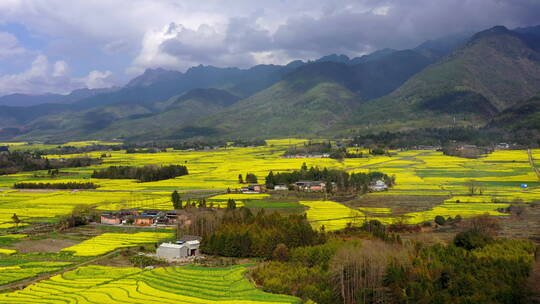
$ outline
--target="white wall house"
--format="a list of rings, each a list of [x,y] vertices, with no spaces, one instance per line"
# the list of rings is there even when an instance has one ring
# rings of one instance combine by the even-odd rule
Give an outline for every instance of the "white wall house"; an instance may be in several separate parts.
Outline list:
[[[158,248],[156,253],[158,257],[165,258],[184,258],[197,255],[200,253],[199,250],[200,243],[197,239],[192,241],[189,241],[181,243],[175,244],[177,243],[162,243]]]
[[[385,182],[381,180],[377,180],[375,183],[370,186],[370,188],[371,190],[376,192],[380,191],[384,191],[388,189],[388,187]]]

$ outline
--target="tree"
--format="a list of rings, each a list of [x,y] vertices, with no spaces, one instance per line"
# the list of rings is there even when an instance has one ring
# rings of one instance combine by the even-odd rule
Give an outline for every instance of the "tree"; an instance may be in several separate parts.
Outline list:
[[[12,217],[11,218],[12,220],[16,225],[17,228],[18,226],[21,221],[18,216],[14,213]]]
[[[275,184],[274,181],[274,176],[272,171],[270,171],[270,172],[266,178],[265,177],[266,185],[269,188],[273,188]]]
[[[227,209],[234,210],[232,209],[236,209],[236,204],[235,200],[231,199],[228,199],[227,205]]]
[[[485,214],[480,216],[472,218],[469,223],[469,227],[471,231],[486,235],[492,237],[497,235],[501,228],[499,222],[495,217],[489,216],[489,214]]]
[[[198,200],[198,208],[206,208],[206,201],[203,197],[203,199]]]
[[[474,249],[483,247],[492,242],[493,240],[492,238],[484,234],[477,232],[479,231],[475,231],[469,230],[471,231],[461,232],[456,235],[453,241],[455,246],[464,248],[468,250],[472,250]]]
[[[243,179],[242,174],[239,174],[238,177],[239,184],[243,184],[244,183]]]
[[[287,262],[290,258],[289,250],[287,246],[285,244],[281,243],[277,245],[272,254],[273,259],[277,261],[283,262]]]
[[[440,215],[437,215],[434,220],[436,224],[440,225],[442,226],[446,224],[446,221],[444,217]]]
[[[247,173],[246,176],[246,182],[249,183],[254,184],[258,183],[258,180],[255,174],[251,173]]]
[[[174,190],[174,191],[171,196],[171,200],[173,204],[173,207],[175,210],[182,209],[182,201],[179,194],[177,190]]]
[[[472,179],[468,181],[467,184],[469,195],[475,195],[476,193],[479,189],[478,183],[474,180],[473,181]]]

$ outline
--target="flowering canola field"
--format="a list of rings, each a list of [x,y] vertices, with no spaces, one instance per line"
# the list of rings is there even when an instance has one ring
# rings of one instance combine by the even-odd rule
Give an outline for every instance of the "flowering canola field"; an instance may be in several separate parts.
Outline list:
[[[171,209],[170,192],[175,189],[184,192],[200,190],[223,190],[243,187],[238,182],[238,174],[254,173],[262,184],[269,171],[280,172],[298,169],[304,162],[309,166],[314,166],[341,169],[357,172],[379,171],[396,176],[396,186],[388,191],[369,195],[435,195],[448,196],[448,202],[501,203],[540,201],[540,184],[528,161],[527,150],[498,151],[477,159],[468,159],[448,156],[432,151],[395,151],[392,156],[371,156],[363,158],[351,158],[340,161],[328,158],[281,158],[289,144],[303,144],[307,140],[299,139],[268,140],[268,146],[239,148],[233,147],[201,151],[180,151],[170,150],[160,153],[126,153],[122,151],[111,151],[102,164],[90,167],[61,169],[61,171],[70,174],[57,178],[41,177],[47,172],[29,172],[0,176],[0,199],[0,229],[14,227],[11,218],[15,212],[22,221],[21,226],[34,221],[47,221],[69,213],[77,205],[95,206],[99,210],[116,210],[126,208],[148,208]],[[187,165],[190,174],[172,179],[143,183],[134,180],[90,179],[93,170],[114,165],[144,166],[152,164],[157,165],[178,164]],[[99,185],[98,191],[19,191],[9,190],[17,182],[62,182],[77,181],[93,182]],[[473,179],[482,191],[473,197],[468,195],[468,182]],[[71,154],[48,156],[52,158],[78,157],[82,155]],[[244,199],[256,199],[256,196],[236,197],[238,207]],[[95,151],[84,155],[99,158],[103,152]],[[222,206],[226,198],[222,196],[213,199]],[[540,158],[540,150],[533,150],[534,157]],[[527,188],[521,188],[521,184],[527,184]],[[374,214],[366,209],[367,214]]]
[[[172,304],[180,303],[209,304],[213,303],[226,304],[255,304],[300,303],[300,299],[289,296],[271,294],[258,290],[243,276],[246,270],[246,266],[235,266],[227,268],[208,268],[192,266],[159,268],[142,272],[139,268],[120,268],[100,266],[85,266],[29,286],[21,290],[9,293],[0,294],[0,303],[77,303],[81,304],[98,303],[157,303]]]
[[[354,225],[360,225],[366,221],[373,220],[378,220],[384,224],[392,224],[400,222],[408,224],[418,224],[427,221],[431,221],[438,215],[446,217],[454,217],[458,215],[464,218],[485,214],[487,213],[494,216],[504,216],[505,214],[495,210],[502,208],[506,208],[510,204],[500,203],[457,203],[448,201],[427,211],[406,213],[399,217],[391,216],[390,208],[359,208],[356,210],[337,202],[329,201],[301,201],[300,203],[309,208],[307,211],[307,217],[314,229],[320,229],[324,225],[325,231],[333,231],[343,229],[350,223]],[[374,214],[385,214],[390,216],[374,216]],[[371,213],[369,216],[365,212]]]
[[[23,263],[18,265],[12,266],[0,266],[0,285],[3,285],[33,277],[39,274],[44,273],[57,271],[72,264],[68,262],[58,262],[48,261],[46,262],[33,262]]]
[[[107,233],[97,236],[73,246],[62,249],[64,251],[74,252],[74,256],[98,256],[115,250],[120,248],[136,246],[140,244],[151,243],[155,243],[174,237],[174,233],[144,232],[139,232],[134,234],[116,233]]]

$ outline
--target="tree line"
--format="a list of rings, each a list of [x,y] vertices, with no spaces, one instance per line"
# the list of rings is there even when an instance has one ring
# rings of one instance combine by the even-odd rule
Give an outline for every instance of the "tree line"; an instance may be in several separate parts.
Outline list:
[[[75,182],[53,183],[44,183],[38,182],[40,183],[26,182],[18,182],[20,183],[15,183],[13,187],[16,189],[95,189],[99,187],[98,185],[91,182]]]
[[[111,166],[107,168],[96,170],[95,169],[91,176],[93,178],[120,179],[136,179],[142,182],[148,182],[168,179],[189,174],[186,166],[180,165],[157,166],[151,165],[142,167],[124,166]]]
[[[295,183],[302,180],[321,181],[326,182],[328,192],[357,192],[366,193],[370,184],[375,181],[380,180],[384,181],[389,186],[395,185],[395,178],[380,172],[358,173],[349,173],[343,170],[332,169],[313,167],[308,168],[304,162],[300,170],[296,170],[291,172],[287,172],[273,173],[272,171],[267,175],[265,179],[267,187],[271,188],[275,185],[283,184],[287,185]],[[335,184],[335,189],[331,186]]]
[[[44,157],[39,153],[21,152],[16,151],[12,152],[0,152],[0,175],[5,174],[13,174],[22,171],[48,170],[72,167],[81,167],[93,165],[101,163],[102,160],[86,157],[59,159],[51,159]]]

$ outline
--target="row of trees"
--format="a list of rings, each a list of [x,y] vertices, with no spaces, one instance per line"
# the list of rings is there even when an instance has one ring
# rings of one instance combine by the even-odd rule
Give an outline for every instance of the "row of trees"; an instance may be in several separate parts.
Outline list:
[[[329,142],[315,143],[310,141],[301,146],[293,146],[286,151],[284,155],[308,154],[321,153],[330,153],[333,151],[332,144]]]
[[[14,151],[16,152],[0,152],[0,175],[5,174],[13,174],[22,171],[48,170],[72,167],[81,167],[99,164],[102,160],[86,157],[59,159],[49,159],[37,153],[21,152]]]
[[[239,174],[238,179],[239,183],[242,184],[247,183],[252,184],[256,184],[258,183],[258,179],[256,175],[252,173],[247,173],[245,176],[245,181],[243,178],[242,174]]]
[[[14,183],[14,189],[95,189],[99,187],[99,186],[91,182],[76,182],[54,183],[42,183],[24,182]]]
[[[189,199],[184,204],[182,200],[180,195],[177,190],[174,190],[171,195],[171,201],[175,210],[184,209],[193,207],[200,208],[214,208],[214,202],[207,203],[206,199],[202,198],[197,200],[191,201],[193,200]],[[227,209],[236,209],[236,201],[233,199],[228,199],[227,204]],[[219,205],[216,206],[219,207]]]
[[[395,178],[380,172],[358,173],[351,173],[341,170],[313,167],[308,169],[304,162],[300,170],[296,170],[292,172],[284,172],[275,174],[271,171],[265,179],[267,187],[271,188],[275,185],[282,184],[289,185],[301,180],[324,181],[327,185],[327,191],[332,192],[336,191],[347,192],[353,191],[356,192],[367,192],[369,184],[377,180],[382,180],[389,186],[395,185]],[[335,184],[336,189],[332,189],[332,184]]]
[[[159,166],[150,165],[143,167],[121,166],[110,166],[110,167],[94,171],[91,177],[94,178],[121,179],[137,179],[142,182],[146,182],[163,180],[185,175],[189,174],[186,166],[179,165]]]

